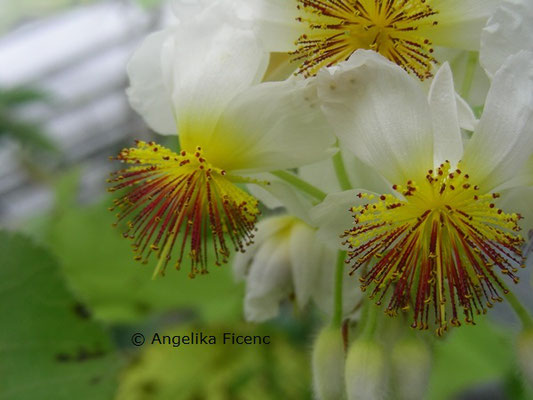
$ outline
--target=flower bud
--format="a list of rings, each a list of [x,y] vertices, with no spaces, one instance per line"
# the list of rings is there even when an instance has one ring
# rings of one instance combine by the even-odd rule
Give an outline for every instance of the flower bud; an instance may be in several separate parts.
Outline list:
[[[387,381],[385,367],[385,360],[382,348],[378,343],[367,340],[360,340],[353,343],[348,352],[346,363],[345,372],[346,388],[348,400],[377,400],[384,399],[387,391]]]
[[[395,344],[392,353],[392,364],[395,381],[395,390],[398,400],[416,400],[424,398],[428,383],[430,374],[431,362],[431,354],[426,344],[422,341],[410,340],[404,340]]]
[[[517,340],[517,353],[518,363],[524,378],[530,385],[533,385],[533,329],[529,329],[522,332],[519,336]]]
[[[345,398],[344,391],[344,370],[345,358],[343,341],[340,329],[335,329],[328,327],[321,331],[314,343],[312,358],[313,383],[316,400],[339,400]]]

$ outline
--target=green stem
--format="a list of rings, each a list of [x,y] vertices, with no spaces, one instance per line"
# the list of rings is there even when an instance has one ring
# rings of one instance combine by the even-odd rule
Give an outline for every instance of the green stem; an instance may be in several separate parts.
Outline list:
[[[369,299],[366,299],[366,302],[363,314],[360,321],[361,325],[361,329],[360,338],[363,339],[369,340],[373,338],[377,325],[377,313],[379,310],[377,306]]]
[[[289,183],[298,189],[316,198],[317,200],[322,201],[326,198],[326,193],[322,191],[316,187],[301,179],[294,174],[284,171],[280,170],[271,172],[271,174]]]
[[[342,191],[350,190],[352,187],[348,175],[346,171],[341,152],[340,153],[340,149],[332,158],[335,171],[338,181]]]
[[[520,320],[522,324],[525,329],[533,329],[533,319],[526,308],[522,305],[513,292],[507,289],[508,293],[506,294],[506,298]]]
[[[468,53],[468,57],[466,67],[465,76],[462,84],[461,91],[461,96],[464,100],[468,100],[468,98],[472,85],[477,62],[478,60],[478,53],[473,51]]]
[[[340,328],[342,324],[343,310],[343,280],[345,264],[346,251],[338,251],[335,274],[334,287],[334,301],[333,316],[332,323],[334,328]]]

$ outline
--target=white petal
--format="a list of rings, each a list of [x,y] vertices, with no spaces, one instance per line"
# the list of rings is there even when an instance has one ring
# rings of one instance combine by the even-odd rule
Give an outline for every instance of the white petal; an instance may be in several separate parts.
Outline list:
[[[263,76],[268,60],[268,56],[251,30],[226,24],[221,16],[216,13],[217,7],[211,7],[192,22],[180,25],[171,41],[166,41],[163,56],[164,74],[172,84],[171,89],[182,149],[193,152],[197,146],[204,147],[209,141],[221,113],[234,96],[259,80]]]
[[[289,241],[290,256],[292,268],[292,280],[294,285],[295,295],[298,307],[301,309],[307,304],[315,288],[317,282],[320,265],[320,259],[323,248],[320,244],[316,242],[316,231],[306,224],[300,223],[296,223],[291,230],[291,235]]]
[[[264,244],[259,250],[251,266],[247,280],[245,302],[245,316],[247,320],[260,322],[274,317],[279,313],[279,303],[291,293],[291,275],[289,261],[288,246],[275,240],[271,240]]]
[[[335,140],[317,104],[316,87],[303,79],[290,79],[283,82],[269,82],[254,86],[235,97],[222,116],[216,128],[216,132],[205,146],[207,159],[214,164],[227,170],[250,172],[267,171],[298,167],[327,157],[332,154],[332,146]]]
[[[477,54],[463,50],[456,50],[447,48],[435,47],[434,57],[440,61],[448,61],[453,72],[455,86],[457,90],[472,107],[479,107],[484,104],[488,90],[490,86],[490,81],[485,71],[480,65],[477,59]],[[471,67],[474,72],[469,76]],[[468,79],[470,83],[465,83]]]
[[[162,134],[176,134],[177,130],[168,85],[164,82],[161,61],[163,44],[172,34],[173,30],[164,30],[149,35],[135,52],[129,61],[127,67],[127,72],[129,77],[130,85],[127,91],[128,98],[132,108],[138,112],[144,119],[151,129]]]
[[[287,224],[292,221],[292,217],[283,216],[281,217],[276,217],[266,218],[260,221],[257,225],[257,231],[254,238],[254,243],[248,247],[244,253],[237,252],[233,261],[233,271],[234,279],[237,281],[243,280],[248,274],[248,270],[251,262],[256,255],[261,246],[279,231],[286,228]]]
[[[515,213],[520,214],[523,218],[518,222],[522,229],[521,235],[528,240],[528,234],[533,228],[533,186],[528,187],[517,187],[502,193],[501,201],[498,205],[505,213]]]
[[[249,2],[252,9],[252,14],[251,18],[257,30],[259,36],[268,50],[274,52],[288,52],[295,49],[295,41],[303,34],[306,29],[305,24],[295,21],[299,14],[296,0],[250,0]]]
[[[456,93],[454,87],[452,72],[448,63],[446,63],[441,66],[432,82],[429,94],[429,101],[433,126],[434,142],[434,163],[437,165],[448,159],[454,166],[461,158],[463,153],[463,147],[456,102]]]
[[[480,62],[486,70],[491,76],[495,74],[507,57],[523,49],[533,51],[533,3],[529,0],[511,0],[509,1],[502,1],[500,6],[496,9],[493,15],[488,22],[482,33],[481,39]]]
[[[468,103],[460,96],[456,93],[457,112],[460,128],[470,131],[474,131],[477,125],[478,121],[472,109]]]
[[[314,225],[318,227],[318,234],[320,239],[330,247],[343,249],[341,236],[345,231],[350,229],[353,225],[353,219],[351,207],[359,205],[359,199],[356,194],[363,192],[361,190],[355,189],[347,191],[329,194],[322,203],[314,207],[311,211],[311,216],[314,222]]]
[[[331,315],[333,311],[334,291],[336,275],[337,251],[329,247],[325,247],[320,262],[319,278],[313,294],[313,300],[324,313]],[[349,274],[350,270],[349,266],[345,264],[343,279],[343,314],[347,316],[353,313],[354,309],[362,297],[362,293],[359,288],[358,274]]]
[[[420,27],[418,30],[421,36],[430,38],[436,46],[441,46],[469,50],[479,50],[481,31],[492,12],[500,0],[432,0],[431,7],[438,12],[437,17],[438,25],[434,26]]]
[[[417,180],[422,179],[427,170],[433,166],[433,145],[432,128],[428,103],[420,83],[398,66],[390,62],[380,55],[371,51],[357,50],[347,62],[340,64],[331,76],[327,71],[319,74],[319,95],[323,104],[323,110],[341,142],[360,159],[376,170],[392,183],[402,184],[410,179]]]
[[[184,22],[192,19],[206,9],[212,1],[208,0],[171,0],[170,2],[171,8],[175,16],[179,20]]]
[[[525,52],[520,53],[507,59],[503,66],[495,75],[487,99],[483,115],[472,138],[467,145],[463,159],[465,169],[483,190],[489,191],[513,178],[531,156],[533,149],[533,53]]]
[[[285,207],[289,214],[298,218],[309,224],[311,224],[310,210],[312,206],[311,198],[303,194],[291,185],[272,176],[273,179],[269,179],[270,185],[265,186],[249,185],[250,191],[252,195],[264,203],[268,208],[275,208],[281,206]]]

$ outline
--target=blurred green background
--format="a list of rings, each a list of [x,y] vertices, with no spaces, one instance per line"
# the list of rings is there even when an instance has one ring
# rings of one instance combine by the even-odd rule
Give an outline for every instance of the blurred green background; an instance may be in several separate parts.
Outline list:
[[[186,274],[170,270],[166,277],[152,280],[152,267],[134,262],[129,244],[111,225],[115,218],[107,209],[113,202],[105,190],[106,175],[116,166],[107,158],[137,140],[156,137],[127,105],[125,62],[145,34],[169,23],[169,7],[158,0],[131,1],[1,0],[0,25],[0,253],[0,400],[117,399],[121,400],[178,399],[192,400],[285,399],[312,399],[310,361],[311,342],[325,320],[313,308],[296,314],[290,304],[285,304],[279,317],[263,325],[245,323],[242,314],[244,285],[233,281],[230,264],[191,281]],[[483,317],[477,326],[453,330],[444,340],[429,339],[434,354],[427,399],[533,399],[533,392],[522,379],[513,350],[518,324],[504,307],[496,321]],[[131,336],[138,332],[150,339],[152,333],[179,335],[200,332],[219,336],[227,331],[247,335],[270,335],[272,344],[260,346],[151,345],[133,346]],[[176,138],[165,138],[167,146],[176,146]],[[523,291],[531,291],[527,279]]]

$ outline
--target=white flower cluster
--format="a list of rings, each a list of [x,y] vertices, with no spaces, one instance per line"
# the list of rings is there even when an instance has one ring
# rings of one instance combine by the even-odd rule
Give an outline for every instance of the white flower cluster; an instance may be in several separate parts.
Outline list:
[[[532,40],[533,5],[528,1],[308,0],[221,0],[174,3],[176,25],[150,35],[135,53],[128,66],[130,103],[157,133],[178,135],[181,148],[174,153],[149,142],[124,151],[117,158],[135,166],[118,172],[113,190],[134,187],[116,205],[126,210],[118,218],[128,218],[129,235],[136,240],[137,258],[145,261],[152,252],[159,258],[158,273],[178,252],[177,269],[191,257],[191,276],[206,272],[212,257],[205,242],[214,242],[217,262],[225,262],[236,246],[235,275],[246,282],[245,312],[247,319],[261,321],[277,315],[280,302],[292,296],[300,308],[312,299],[325,311],[334,312],[337,250],[348,250],[347,266],[341,275],[342,311],[346,316],[353,312],[360,298],[355,272],[363,271],[359,279],[372,295],[389,302],[387,311],[394,315],[398,309],[413,308],[415,325],[428,328],[428,309],[418,299],[448,303],[436,313],[434,323],[444,331],[449,323],[460,324],[455,305],[464,308],[467,321],[506,288],[494,272],[494,266],[517,281],[515,264],[522,265],[520,226],[527,231],[533,224],[530,204],[533,191],[533,49]],[[454,59],[460,51],[479,51],[479,60],[491,81],[479,121],[467,102],[474,69],[479,68],[475,56],[453,81]],[[285,207],[286,215],[260,219],[257,199],[269,208]],[[251,196],[238,186],[247,183]],[[462,87],[461,95],[456,92],[455,84]]]
[[[338,325],[357,311],[364,290],[388,315],[408,314],[414,328],[435,330],[440,336],[451,326],[469,323],[509,292],[505,282],[518,282],[518,270],[525,265],[525,242],[533,222],[533,3],[529,0],[219,0],[175,3],[176,25],[148,36],[128,63],[130,104],[157,133],[179,136],[180,149],[166,149],[154,143],[138,142],[137,147],[123,150],[117,158],[130,166],[116,173],[112,190],[127,191],[115,204],[129,229],[124,234],[135,240],[136,259],[146,262],[153,253],[157,259],[156,273],[163,273],[168,263],[175,261],[175,267],[190,266],[190,277],[207,272],[211,263],[224,263],[236,251],[233,264],[236,278],[246,280],[245,317],[259,322],[278,315],[280,303],[292,298],[301,310],[312,300]],[[261,217],[261,203],[267,208],[284,208],[284,215]],[[483,95],[482,107],[472,108],[474,93]]]
[[[301,310],[311,301],[332,318],[334,329],[320,335],[314,355],[315,390],[319,398],[337,398],[339,390],[351,398],[380,398],[381,363],[368,352],[384,355],[372,341],[374,307],[364,304],[362,337],[352,347],[345,373],[355,376],[342,391],[328,370],[321,376],[321,365],[332,365],[337,372],[343,352],[338,329],[343,321],[356,315],[365,291],[389,315],[405,314],[415,329],[434,329],[441,336],[449,327],[469,323],[509,293],[506,282],[518,283],[518,270],[525,265],[525,244],[533,221],[533,3],[528,0],[219,0],[174,2],[176,25],[148,36],[128,64],[130,104],[156,133],[179,136],[180,149],[167,149],[150,141],[122,151],[117,158],[130,166],[114,174],[112,191],[124,191],[114,204],[128,229],[124,234],[134,240],[135,258],[144,262],[153,254],[157,260],[156,273],[163,273],[170,262],[190,266],[190,277],[208,272],[210,264],[227,262],[234,252],[234,276],[246,282],[245,317],[259,322],[277,316],[281,303],[291,298]],[[260,204],[269,209],[284,208],[284,213],[262,218]],[[361,372],[357,360],[370,357],[376,365]]]

